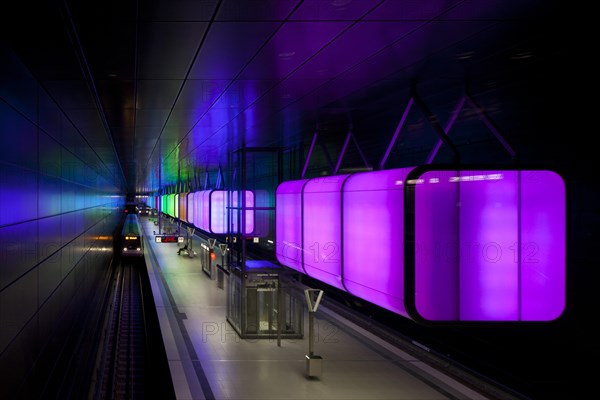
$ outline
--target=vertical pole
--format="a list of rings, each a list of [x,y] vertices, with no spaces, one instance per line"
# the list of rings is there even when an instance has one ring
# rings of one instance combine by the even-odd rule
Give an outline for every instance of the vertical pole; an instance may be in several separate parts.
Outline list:
[[[159,194],[158,209],[157,215],[159,235],[163,234],[162,233],[161,229],[162,229],[161,217],[162,207],[162,195]],[[162,170],[161,163],[159,163],[158,168],[158,179],[159,193],[163,192],[162,191]],[[160,146],[161,148],[163,146],[159,143],[159,148]],[[159,149],[159,155],[161,151],[161,149],[160,148]]]
[[[181,182],[180,165],[180,161],[178,161],[177,185],[177,196],[174,197],[177,199],[177,204],[174,205],[177,209],[176,215],[178,220],[177,225],[177,235],[180,236],[181,234],[180,227],[181,229],[181,221],[179,213],[180,213],[180,207],[179,207],[181,191]]]
[[[278,312],[277,319],[277,346],[281,348],[281,342],[282,322],[283,309],[282,302],[283,304],[282,299],[281,278],[279,274],[278,276],[277,299],[277,308]]]
[[[241,187],[238,191],[238,196],[242,195],[238,199],[238,203],[242,205],[241,209],[242,213],[240,220],[239,218],[238,230],[241,234],[240,236],[242,243],[241,242],[242,258],[242,273],[245,274],[246,272],[246,242],[245,238],[246,230],[246,206],[245,195],[247,175],[247,164],[246,166],[247,158],[246,149],[245,146],[242,150],[241,171]]]
[[[314,353],[314,312],[310,311],[309,312],[309,356],[313,357]]]

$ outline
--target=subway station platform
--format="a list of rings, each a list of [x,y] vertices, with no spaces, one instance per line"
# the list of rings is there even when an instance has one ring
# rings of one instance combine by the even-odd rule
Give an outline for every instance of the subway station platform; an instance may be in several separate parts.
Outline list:
[[[145,257],[167,356],[177,399],[385,399],[483,399],[488,398],[338,315],[323,305],[318,308],[315,318],[315,353],[323,358],[320,378],[309,378],[306,373],[306,355],[308,351],[308,312],[304,312],[304,339],[282,339],[280,348],[275,339],[241,339],[226,319],[226,290],[218,287],[216,282],[202,272],[199,259],[177,255],[178,243],[155,243],[153,232],[158,230],[153,222],[143,217],[142,222],[146,238]],[[200,249],[201,238],[194,236],[193,248]]]

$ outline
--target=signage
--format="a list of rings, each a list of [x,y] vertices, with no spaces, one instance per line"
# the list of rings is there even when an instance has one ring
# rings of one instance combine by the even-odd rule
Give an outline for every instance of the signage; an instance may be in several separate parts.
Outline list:
[[[158,243],[182,243],[184,242],[184,238],[183,236],[171,235],[163,235],[161,236],[155,236],[155,242]]]

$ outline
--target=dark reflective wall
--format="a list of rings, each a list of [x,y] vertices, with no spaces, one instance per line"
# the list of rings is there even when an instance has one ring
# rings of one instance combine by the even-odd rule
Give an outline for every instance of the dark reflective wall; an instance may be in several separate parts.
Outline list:
[[[0,45],[0,398],[42,398],[52,389],[48,382],[63,367],[58,363],[69,357],[68,343],[86,319],[94,297],[106,281],[113,252],[112,235],[121,215],[122,197],[117,183],[113,182],[93,147],[57,103],[10,50]]]

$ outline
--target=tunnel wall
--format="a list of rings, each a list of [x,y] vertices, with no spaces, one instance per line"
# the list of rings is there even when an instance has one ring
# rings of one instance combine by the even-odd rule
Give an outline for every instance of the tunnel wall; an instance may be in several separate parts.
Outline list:
[[[70,335],[88,319],[94,296],[106,281],[113,252],[112,235],[120,219],[123,199],[118,186],[111,178],[114,174],[106,169],[93,147],[57,102],[11,51],[0,44],[0,398],[21,397],[25,398],[42,397],[49,389],[49,379],[59,373],[59,360],[65,358]]]

